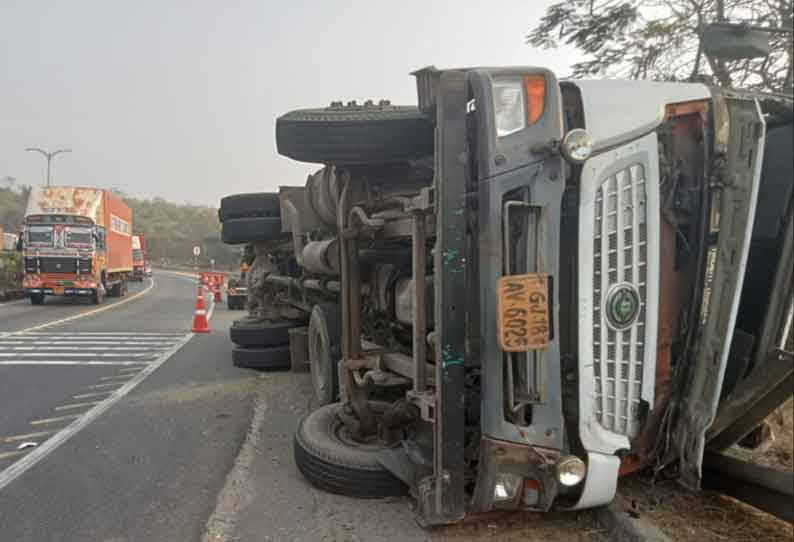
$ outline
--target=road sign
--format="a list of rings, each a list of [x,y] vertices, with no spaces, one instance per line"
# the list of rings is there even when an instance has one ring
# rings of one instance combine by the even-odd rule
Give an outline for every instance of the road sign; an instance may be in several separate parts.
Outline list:
[[[197,257],[200,255],[201,250],[199,246],[194,246],[193,249],[193,254],[196,258]]]

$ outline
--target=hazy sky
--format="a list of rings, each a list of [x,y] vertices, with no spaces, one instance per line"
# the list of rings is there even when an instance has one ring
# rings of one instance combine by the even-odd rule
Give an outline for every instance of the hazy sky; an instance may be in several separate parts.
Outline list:
[[[275,117],[294,108],[325,106],[333,100],[390,98],[394,104],[416,103],[414,81],[408,72],[430,64],[442,67],[481,65],[546,65],[564,76],[576,55],[569,51],[534,51],[524,44],[524,36],[552,0],[436,1],[432,0],[307,2],[163,0],[112,1],[108,0],[0,0],[0,178],[13,175],[21,184],[42,184],[46,161],[38,154],[24,152],[25,147],[72,148],[73,152],[53,159],[53,183],[117,187],[133,195],[216,205],[220,196],[237,192],[274,190],[278,185],[299,185],[317,166],[295,162],[276,154],[274,136]]]

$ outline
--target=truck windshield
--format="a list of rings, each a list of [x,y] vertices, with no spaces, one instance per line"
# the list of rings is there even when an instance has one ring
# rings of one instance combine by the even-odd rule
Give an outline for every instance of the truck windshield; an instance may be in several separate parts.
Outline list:
[[[88,228],[77,228],[71,227],[66,229],[65,245],[71,247],[90,247],[92,243],[92,230]]]
[[[27,229],[27,239],[29,245],[42,247],[46,246],[49,247],[53,246],[53,228],[50,226],[29,226]]]

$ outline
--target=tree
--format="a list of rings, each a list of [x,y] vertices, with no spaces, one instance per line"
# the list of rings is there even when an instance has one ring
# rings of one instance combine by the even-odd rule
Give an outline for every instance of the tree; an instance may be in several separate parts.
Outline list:
[[[570,0],[551,5],[539,23],[527,36],[527,42],[535,47],[556,48],[562,44],[576,47],[590,58],[572,65],[572,77],[606,76],[610,77],[675,81],[710,79],[719,86],[777,92],[791,91],[794,53],[791,33],[776,32],[771,34],[771,53],[767,57],[727,62],[710,57],[703,52],[699,38],[703,25],[720,21],[740,22],[758,26],[791,29],[793,0]]]

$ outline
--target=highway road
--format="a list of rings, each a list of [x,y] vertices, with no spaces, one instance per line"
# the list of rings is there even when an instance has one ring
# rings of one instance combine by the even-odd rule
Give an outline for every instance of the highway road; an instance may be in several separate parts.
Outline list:
[[[226,328],[239,313],[231,313],[219,304],[212,313],[213,333],[194,336],[190,331],[196,292],[195,279],[163,272],[142,284],[132,284],[127,297],[108,300],[99,307],[77,300],[49,298],[45,306],[32,306],[25,301],[0,304],[0,541],[84,541],[199,540],[250,424],[257,372],[239,370],[231,366]],[[20,449],[25,442],[37,445]]]
[[[161,271],[152,282],[132,285],[128,297],[108,300],[101,306],[55,298],[36,308],[24,301],[0,304],[0,542],[276,541],[311,540],[373,540],[389,542],[455,538],[486,541],[494,536],[492,521],[431,535],[416,524],[409,497],[363,502],[331,495],[313,488],[303,479],[292,461],[292,438],[299,419],[314,407],[309,374],[256,372],[232,367],[227,329],[242,313],[219,304],[213,308],[209,335],[189,333],[197,288],[193,279]],[[507,540],[604,540],[591,514],[540,525],[529,515],[503,533]],[[36,447],[18,449],[25,442],[36,442]]]

